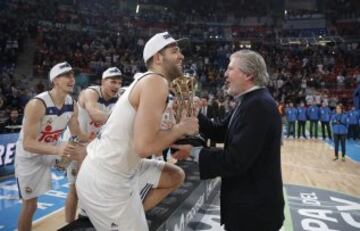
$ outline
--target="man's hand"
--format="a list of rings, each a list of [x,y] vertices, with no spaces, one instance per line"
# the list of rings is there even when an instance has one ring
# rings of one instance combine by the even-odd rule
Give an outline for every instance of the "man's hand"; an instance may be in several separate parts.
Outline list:
[[[189,144],[181,145],[175,145],[175,144],[170,147],[178,150],[172,154],[172,157],[178,160],[184,160],[188,158],[190,156],[193,146]]]
[[[77,161],[82,161],[84,158],[86,154],[86,146],[82,144],[63,143],[63,144],[60,145],[58,153],[59,156],[63,156],[69,159]]]
[[[199,162],[199,154],[203,147],[194,147],[190,144],[176,145],[175,144],[170,147],[178,150],[172,154],[173,158],[180,160],[184,160],[190,157],[190,158],[196,162]]]
[[[176,127],[181,130],[182,135],[195,135],[199,133],[199,123],[197,118],[195,117],[188,117],[187,118],[186,113],[185,110],[182,114],[182,117],[179,123],[174,126],[175,127]]]

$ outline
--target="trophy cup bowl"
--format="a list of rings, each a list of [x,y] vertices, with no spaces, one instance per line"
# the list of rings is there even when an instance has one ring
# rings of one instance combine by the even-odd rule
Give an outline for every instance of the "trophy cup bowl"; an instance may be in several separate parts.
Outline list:
[[[173,92],[175,94],[177,105],[175,112],[175,117],[176,123],[180,122],[183,112],[186,111],[186,116],[195,116],[196,108],[193,100],[195,95],[195,91],[196,79],[192,76],[181,76],[171,81],[170,88]],[[202,147],[206,146],[206,140],[198,134],[193,136],[187,136],[176,141],[175,144],[189,144],[195,147],[203,146]]]

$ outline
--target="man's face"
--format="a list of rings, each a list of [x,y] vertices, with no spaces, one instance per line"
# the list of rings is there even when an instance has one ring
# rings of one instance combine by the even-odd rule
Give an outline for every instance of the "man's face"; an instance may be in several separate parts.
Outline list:
[[[10,114],[10,118],[13,120],[16,120],[18,116],[18,111],[16,110],[12,110]]]
[[[338,113],[338,114],[342,113],[342,107],[338,105],[336,107],[336,113]]]
[[[105,94],[111,97],[115,97],[118,93],[120,88],[121,88],[122,84],[122,79],[118,77],[110,77],[102,80],[102,84],[104,91]]]
[[[208,107],[208,103],[207,99],[203,98],[202,101],[202,106],[206,107],[207,105]]]
[[[174,45],[172,45],[164,49],[160,54],[162,57],[162,65],[168,77],[172,80],[178,77],[182,76],[182,64],[184,57],[180,50],[178,46]]]
[[[238,62],[241,62],[241,60],[237,60],[236,58],[231,58],[230,62],[227,69],[225,73],[227,88],[228,86],[227,92],[229,95],[236,96],[245,91],[246,90],[247,82],[251,76],[241,71],[239,67]]]
[[[55,78],[53,82],[55,87],[56,87],[65,92],[69,94],[70,93],[72,93],[75,85],[75,78],[73,73],[71,72],[64,74],[59,76]]]

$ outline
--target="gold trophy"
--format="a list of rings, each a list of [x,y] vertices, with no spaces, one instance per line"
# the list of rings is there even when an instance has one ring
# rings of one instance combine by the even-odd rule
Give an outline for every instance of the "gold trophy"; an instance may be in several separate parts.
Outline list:
[[[66,171],[66,169],[70,164],[72,160],[64,156],[63,155],[60,159],[56,159],[55,166],[56,170],[61,171]],[[71,136],[69,139],[69,143],[73,144],[75,145],[79,143],[79,140],[77,136]]]
[[[172,81],[170,85],[170,88],[175,95],[176,99],[177,106],[175,112],[175,117],[176,123],[179,123],[182,115],[185,109],[186,116],[196,116],[196,108],[194,102],[196,79],[192,76],[186,75],[177,78]],[[184,138],[180,139],[175,142],[177,144],[190,144],[195,147],[206,146],[205,139],[198,134],[193,136],[187,136]]]

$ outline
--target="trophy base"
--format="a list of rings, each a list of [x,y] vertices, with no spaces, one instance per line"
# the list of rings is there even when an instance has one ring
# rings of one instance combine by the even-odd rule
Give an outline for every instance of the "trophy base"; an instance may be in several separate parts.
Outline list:
[[[205,139],[200,136],[190,136],[185,138],[177,140],[175,143],[176,144],[182,145],[183,144],[189,144],[193,146],[194,147],[204,147],[206,146],[206,142]]]
[[[191,145],[194,147],[207,147],[205,139],[199,135],[197,136],[189,136],[182,139],[180,139],[175,142],[175,144],[180,145],[190,144]],[[172,154],[178,150],[177,148],[171,148],[171,154]]]

